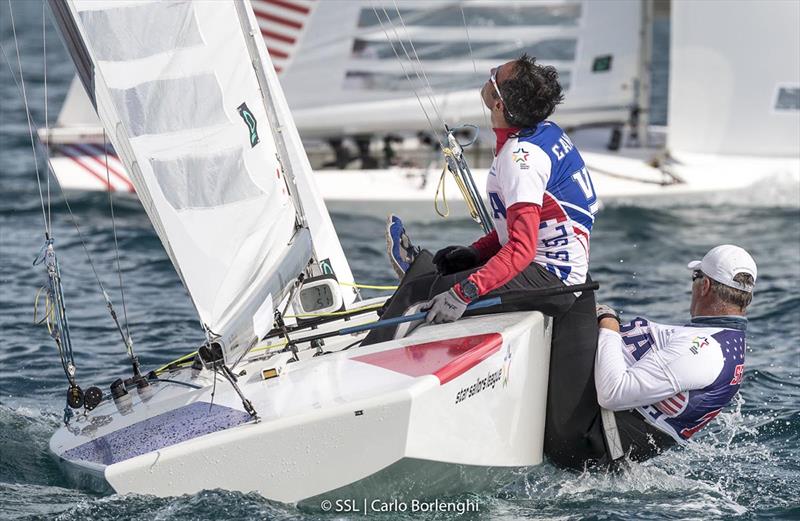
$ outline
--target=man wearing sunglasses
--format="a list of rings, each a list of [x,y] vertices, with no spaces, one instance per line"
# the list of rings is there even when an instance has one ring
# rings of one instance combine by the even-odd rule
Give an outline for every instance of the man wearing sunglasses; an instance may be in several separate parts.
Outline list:
[[[468,246],[449,246],[431,255],[412,246],[398,217],[391,216],[387,230],[388,248],[393,265],[403,281],[384,311],[384,319],[426,309],[428,323],[452,322],[460,318],[471,301],[486,296],[519,295],[531,290],[587,283],[590,234],[598,204],[591,178],[578,150],[559,126],[548,119],[564,98],[555,67],[539,65],[534,59],[525,55],[492,69],[479,94],[489,111],[496,138],[496,152],[487,181],[487,198],[496,229]],[[584,292],[532,298],[523,305],[507,306],[492,311],[537,310],[554,317],[544,451],[557,464],[580,467],[586,460],[602,454],[604,444],[593,380],[593,367],[597,336],[593,292]],[[371,331],[362,345],[402,336],[413,326]]]
[[[616,455],[609,451],[608,459],[616,459],[627,453],[632,459],[645,459],[672,445],[684,443],[720,413],[737,392],[743,379],[746,350],[745,333],[747,327],[746,308],[750,304],[757,274],[756,263],[744,249],[730,244],[712,248],[701,260],[687,264],[693,274],[690,307],[691,322],[681,326],[659,324],[640,317],[622,325],[614,309],[602,305],[596,308],[600,330],[596,357],[595,378],[599,405],[605,408],[603,420],[610,414],[617,428],[611,432],[610,447],[617,447]]]

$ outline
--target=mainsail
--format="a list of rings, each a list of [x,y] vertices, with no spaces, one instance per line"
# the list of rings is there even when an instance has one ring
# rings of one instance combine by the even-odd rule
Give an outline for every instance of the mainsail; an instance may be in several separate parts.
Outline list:
[[[50,0],[52,11],[85,88],[116,151],[128,171],[144,207],[189,294],[209,335],[221,343],[230,362],[272,326],[273,307],[278,304],[294,281],[319,254],[312,244],[312,233],[323,242],[331,265],[345,281],[351,277],[322,200],[305,178],[299,191],[294,178],[310,177],[293,124],[273,106],[276,101],[285,104],[262,39],[258,36],[249,1],[222,2],[101,0]],[[302,212],[308,205],[313,223]]]

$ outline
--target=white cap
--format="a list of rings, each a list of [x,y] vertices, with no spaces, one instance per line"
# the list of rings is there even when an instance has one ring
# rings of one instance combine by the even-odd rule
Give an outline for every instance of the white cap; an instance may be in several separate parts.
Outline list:
[[[734,245],[721,245],[713,248],[700,260],[691,261],[687,267],[691,270],[699,270],[712,279],[729,287],[752,293],[754,285],[745,285],[733,280],[738,273],[746,273],[751,275],[755,284],[757,273],[757,268],[754,260],[746,250]]]

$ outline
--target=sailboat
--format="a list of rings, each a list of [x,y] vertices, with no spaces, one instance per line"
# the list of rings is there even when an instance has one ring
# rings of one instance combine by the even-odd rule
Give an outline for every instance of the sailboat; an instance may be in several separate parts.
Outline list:
[[[541,464],[552,320],[535,311],[472,316],[451,324],[422,326],[403,338],[363,347],[359,345],[384,299],[359,300],[348,263],[330,220],[249,1],[209,2],[151,2],[108,0],[48,0],[57,25],[96,112],[198,314],[206,339],[197,352],[143,375],[134,362],[134,376],[115,380],[108,393],[92,387],[82,395],[72,385],[63,426],[54,433],[48,447],[68,475],[80,484],[116,492],[170,496],[217,488],[258,493],[272,500],[295,502],[337,497],[427,497],[478,490],[520,468]]]
[[[769,184],[794,187],[800,182],[800,128],[796,123],[800,107],[800,41],[792,22],[800,16],[796,2],[772,2],[768,10],[751,3],[671,3],[668,126],[659,128],[648,124],[652,60],[652,33],[655,5],[652,0],[633,1],[507,2],[462,1],[434,4],[409,0],[335,3],[300,0],[253,0],[257,20],[304,140],[353,137],[396,133],[426,130],[428,125],[409,85],[413,85],[428,108],[433,99],[453,125],[483,121],[484,115],[474,87],[485,80],[488,69],[525,51],[557,67],[566,90],[566,102],[553,116],[570,134],[592,172],[600,200],[719,192]],[[382,216],[387,207],[409,209],[416,216],[435,218],[433,199],[442,164],[429,168],[430,154],[417,154],[417,166],[367,167],[345,169],[315,168],[318,184],[331,209]],[[134,191],[123,164],[110,154],[111,175],[106,177],[104,139],[79,81],[71,87],[58,123],[48,138],[56,154],[52,165],[62,186],[76,190]],[[472,157],[477,185],[485,183],[492,142],[484,142]],[[740,26],[775,51],[766,56],[755,47],[733,37],[727,28]],[[751,74],[745,63],[759,62],[760,74]],[[761,139],[751,139],[745,128],[757,128]],[[453,189],[447,197],[459,202],[463,196]],[[748,125],[731,120],[737,113]]]

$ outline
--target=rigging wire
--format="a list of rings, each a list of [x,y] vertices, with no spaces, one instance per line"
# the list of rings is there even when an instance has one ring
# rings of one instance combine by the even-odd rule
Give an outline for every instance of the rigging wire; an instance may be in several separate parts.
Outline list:
[[[19,51],[18,42],[15,37],[15,44],[17,48],[17,55],[20,66],[20,78],[17,78],[4,47],[0,41],[0,51],[10,70],[12,78],[19,92],[23,98],[25,111],[29,124],[29,131],[36,169],[38,184],[47,240],[36,262],[41,262],[40,258],[44,258],[48,246],[52,246],[51,230],[48,225],[47,214],[44,207],[44,199],[42,191],[36,151],[37,142],[43,147],[49,175],[55,176],[48,149],[39,141],[35,138],[32,130],[33,124],[33,117],[25,94],[24,79],[22,75],[21,62],[19,58]],[[107,307],[118,328],[120,328],[110,299],[100,278],[92,257],[87,246],[85,237],[72,210],[64,190],[60,183],[55,183],[58,187],[72,223],[76,230],[83,250],[85,254],[94,277],[103,296]],[[63,297],[56,296],[58,306],[63,304]],[[61,270],[57,270],[59,279]],[[68,336],[69,332],[65,331],[64,335]],[[12,28],[14,22],[12,16]]]
[[[42,2],[42,28],[43,50],[43,72],[44,94],[44,104],[45,114],[44,119],[47,141],[44,145],[49,152],[50,144],[50,131],[49,127],[48,98],[47,65],[47,57],[46,22],[47,18],[46,11],[46,3]],[[50,176],[46,174],[47,208],[47,214],[48,228],[52,230],[51,195]]]
[[[24,81],[23,71],[22,67],[13,11],[11,0],[8,0],[8,3],[16,53],[18,67],[21,84],[21,91],[26,110],[27,121],[34,161],[38,189],[43,217],[46,238],[50,239],[50,230],[46,212],[42,187],[41,178],[33,133],[33,124],[28,102]],[[19,89],[20,85],[16,79],[10,62],[3,49],[3,54],[12,71],[12,75]]]
[[[138,364],[133,349],[133,342],[129,327],[123,279],[121,267],[115,216],[110,178],[110,171],[108,161],[108,143],[105,128],[103,131],[103,145],[105,161],[106,177],[106,181],[109,187],[108,193],[114,243],[116,263],[123,314],[125,325],[125,336],[123,337],[128,355],[135,367],[135,371],[138,372]]]
[[[432,86],[430,82],[410,36],[409,32],[398,7],[396,0],[393,0],[395,10],[405,32],[406,37],[414,55],[416,62],[415,72],[421,83],[424,77],[424,82],[427,87],[427,94],[428,100],[433,108],[436,115],[439,120],[442,129],[446,128],[445,122],[441,115],[434,95]],[[396,28],[386,12],[385,6],[383,10],[392,26],[395,34],[406,56],[412,64],[414,63],[398,35]],[[421,71],[423,78],[420,78]]]
[[[407,80],[421,108],[434,136],[437,136],[437,139],[442,147],[447,146],[440,136],[441,132],[436,130],[426,108],[415,87],[398,52],[387,31],[382,20],[379,15],[377,10],[373,4],[373,11],[379,23],[381,28],[384,33],[391,48],[396,57]],[[391,23],[390,18],[386,23]]]
[[[465,30],[468,47],[471,60],[473,65],[473,69],[476,75],[478,73],[471,43],[471,40],[469,32],[468,25],[463,7],[463,5],[459,5],[460,10],[462,15],[462,19]],[[481,99],[480,103],[485,122],[488,129],[491,129],[491,123],[490,119],[487,114],[485,104],[483,103],[483,99]]]

